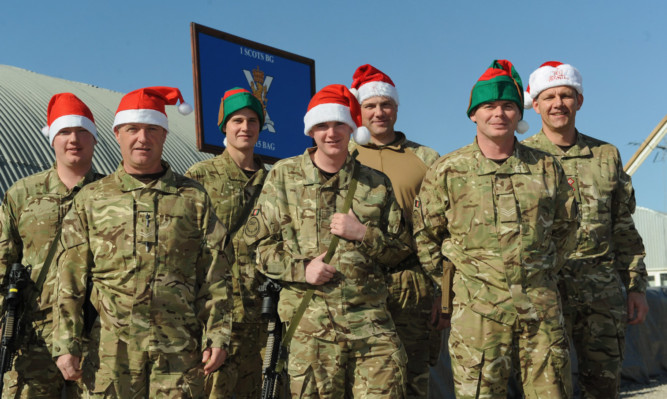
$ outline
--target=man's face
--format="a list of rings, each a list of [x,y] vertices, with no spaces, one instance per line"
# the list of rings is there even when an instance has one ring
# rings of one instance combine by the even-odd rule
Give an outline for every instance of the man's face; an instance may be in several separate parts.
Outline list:
[[[317,146],[317,151],[321,151],[324,156],[334,159],[347,156],[349,139],[352,132],[352,128],[343,122],[332,121],[317,124],[311,128],[309,135],[315,142]]]
[[[114,130],[115,135],[120,147],[124,167],[127,172],[133,174],[147,174],[162,172],[161,157],[164,143],[166,139],[167,130],[157,125],[137,123],[122,124]]]
[[[243,151],[252,151],[258,139],[260,128],[259,116],[252,110],[248,108],[243,108],[231,114],[223,128],[227,139],[227,146]]]
[[[575,89],[569,86],[559,86],[543,90],[533,102],[533,109],[541,116],[543,127],[553,132],[564,131],[570,131],[574,129],[576,113],[581,107],[583,103],[583,95],[579,94]]]
[[[388,97],[376,96],[364,100],[361,107],[362,124],[368,128],[373,138],[394,133],[394,125],[397,119],[397,106],[394,100]]]
[[[484,103],[477,107],[470,119],[477,124],[477,134],[482,135],[491,140],[513,136],[521,116],[520,110],[515,102],[503,100],[496,101]]]
[[[89,168],[92,163],[92,159],[96,142],[94,136],[87,130],[82,127],[68,127],[60,130],[54,138],[52,145],[55,151],[56,161],[59,166],[74,167],[81,166]]]

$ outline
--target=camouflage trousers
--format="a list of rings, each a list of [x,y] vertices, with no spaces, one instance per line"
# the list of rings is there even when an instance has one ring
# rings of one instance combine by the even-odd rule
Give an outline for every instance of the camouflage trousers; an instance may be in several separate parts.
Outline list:
[[[204,398],[204,373],[201,361],[202,355],[199,351],[193,352],[165,353],[150,351],[129,351],[127,344],[121,341],[115,342],[102,342],[97,353],[99,366],[86,377],[87,372],[84,368],[84,382],[88,390],[85,397],[92,398],[120,398],[124,399],[147,398]]]
[[[428,390],[430,367],[436,364],[439,355],[441,340],[441,334],[430,326],[431,311],[433,303],[433,285],[417,264],[415,267],[392,274],[389,287],[388,308],[394,321],[398,335],[404,346],[408,358],[406,392],[408,398],[426,398]]]
[[[229,352],[225,363],[215,372],[206,377],[206,393],[210,399],[232,398],[233,395],[236,399],[252,399],[259,398],[261,394],[262,378],[262,352],[266,346],[267,332],[266,323],[234,323],[232,329],[232,335]]]
[[[562,318],[531,322],[519,320],[513,325],[505,325],[485,317],[462,305],[455,305],[449,342],[449,347],[456,394],[457,398],[505,398],[513,360],[518,359],[525,398],[570,398],[572,394],[569,345]]]
[[[406,355],[398,336],[391,332],[362,339],[337,342],[325,341],[297,331],[292,339],[289,357],[288,371],[292,398],[314,399],[353,398],[375,399],[384,398],[389,399],[404,398]]]
[[[600,398],[611,399],[619,397],[620,381],[620,376],[625,344],[625,329],[627,317],[626,304],[623,294],[618,288],[618,294],[610,297],[583,303],[570,298],[564,305],[564,314],[567,331],[572,340],[576,352],[578,368],[578,382],[582,398]]]
[[[64,388],[66,393],[64,397],[71,399],[77,399],[81,397],[82,393],[81,387],[75,382],[65,381],[45,343],[40,344],[32,344],[25,349],[21,349],[14,360],[13,369],[4,374],[4,388],[1,397],[16,399],[21,398],[60,399]]]

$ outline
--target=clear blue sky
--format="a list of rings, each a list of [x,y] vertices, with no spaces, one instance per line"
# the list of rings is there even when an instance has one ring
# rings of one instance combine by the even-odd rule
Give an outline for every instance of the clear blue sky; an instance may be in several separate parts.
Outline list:
[[[0,62],[51,76],[87,83],[122,92],[153,85],[179,86],[189,102],[194,101],[189,24],[194,22],[316,60],[317,89],[332,83],[350,84],[355,67],[368,62],[389,74],[397,85],[401,101],[397,128],[416,141],[431,146],[443,154],[472,142],[476,129],[465,113],[472,85],[494,58],[511,60],[526,82],[530,73],[547,59],[574,64],[583,74],[585,103],[577,116],[578,130],[618,145],[625,163],[639,147],[628,144],[643,141],[667,112],[667,78],[667,4],[664,0],[526,1],[378,1],[370,0],[304,1],[142,0],[13,1],[3,1],[0,17]],[[667,162],[655,162],[652,155],[633,177],[638,205],[667,212]],[[531,126],[527,136],[539,131],[539,119],[532,109],[525,112]]]

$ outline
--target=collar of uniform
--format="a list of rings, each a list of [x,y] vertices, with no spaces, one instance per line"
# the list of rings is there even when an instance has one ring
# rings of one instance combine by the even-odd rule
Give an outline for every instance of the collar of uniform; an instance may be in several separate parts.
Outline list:
[[[553,144],[542,130],[538,134],[537,139],[542,147],[543,148],[548,148],[549,153],[563,157],[571,158],[576,157],[590,157],[592,153],[585,139],[585,136],[576,130],[577,139],[575,145],[566,152],[557,145]]]
[[[478,145],[476,136],[473,145],[475,150],[475,154],[478,164],[477,173],[478,175],[501,174],[523,174],[530,173],[528,166],[524,163],[523,159],[525,159],[525,147],[515,137],[513,154],[500,165],[492,160],[485,157]]]
[[[95,180],[95,173],[92,167],[84,176],[71,190],[66,187],[59,177],[57,170],[57,161],[52,166],[47,175],[46,186],[48,192],[53,192],[65,196],[69,195],[72,192],[78,192],[79,189],[85,185]]]
[[[176,193],[178,190],[174,173],[167,161],[162,160],[161,164],[166,170],[165,174],[155,182],[148,183],[150,184],[152,189],[169,193]],[[125,170],[122,161],[121,162],[115,172],[116,177],[118,180],[121,190],[125,192],[141,189],[147,186],[147,185],[128,174]]]
[[[399,131],[395,131],[395,135],[396,135],[395,139],[392,143],[385,145],[378,145],[371,142],[365,145],[358,147],[364,147],[374,149],[390,149],[396,151],[402,151],[405,143],[407,139],[406,138],[405,134]]]
[[[225,151],[219,156],[215,158],[214,164],[218,172],[219,173],[225,175],[229,180],[236,181],[240,181],[245,183],[256,178],[257,177],[263,175],[265,172],[264,164],[261,158],[256,154],[253,155],[253,159],[259,166],[258,171],[249,179],[241,168],[236,164],[227,151]]]
[[[323,183],[318,169],[313,162],[310,156],[312,152],[316,151],[317,147],[311,147],[305,151],[302,157],[302,170],[304,171],[305,179],[305,185],[322,185]],[[351,180],[354,162],[358,162],[348,153],[345,161],[342,167],[337,173],[337,179],[333,177],[330,181],[333,183],[338,182],[340,189],[344,188],[348,186]]]

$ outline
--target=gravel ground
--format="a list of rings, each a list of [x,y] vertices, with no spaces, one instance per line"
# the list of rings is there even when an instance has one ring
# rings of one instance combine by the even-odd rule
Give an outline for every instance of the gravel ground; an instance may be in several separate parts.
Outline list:
[[[639,384],[622,380],[621,387],[621,398],[653,399],[663,399],[667,398],[667,375],[663,375],[657,377],[651,378],[651,381],[647,384]]]

